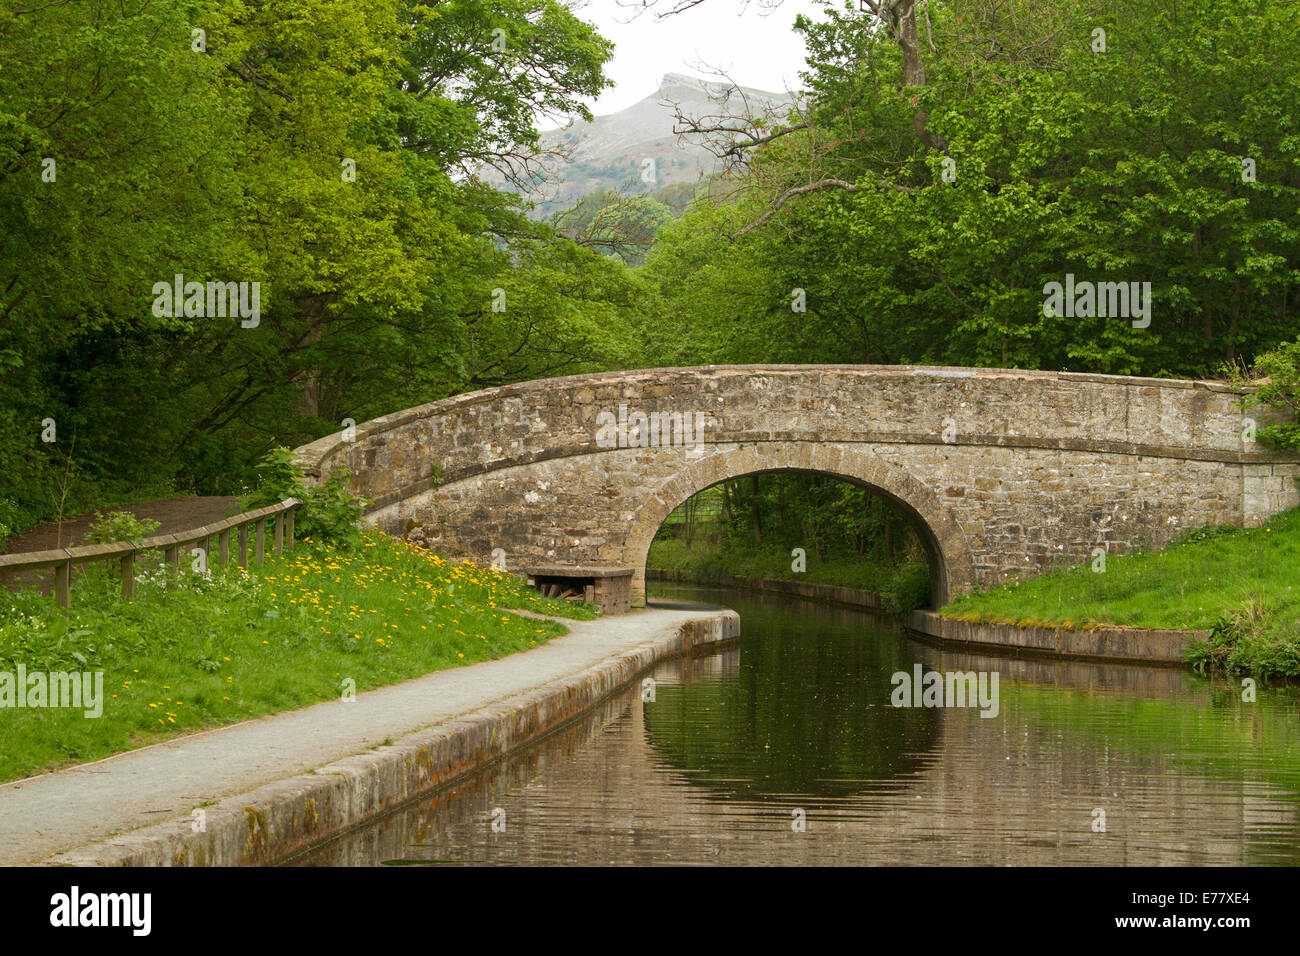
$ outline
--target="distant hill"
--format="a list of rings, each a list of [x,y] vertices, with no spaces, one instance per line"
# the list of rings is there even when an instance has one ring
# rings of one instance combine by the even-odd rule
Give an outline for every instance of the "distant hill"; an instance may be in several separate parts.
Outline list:
[[[578,120],[567,127],[542,133],[542,145],[549,149],[563,148],[569,152],[569,161],[553,161],[548,167],[548,183],[525,197],[536,203],[532,218],[545,219],[554,211],[571,207],[584,196],[610,188],[626,196],[652,192],[674,184],[693,183],[714,173],[718,160],[700,144],[678,140],[674,128],[674,102],[688,115],[717,115],[723,107],[709,96],[711,91],[716,95],[727,89],[728,85],[668,72],[655,93],[617,113],[595,117],[592,122]],[[780,107],[792,101],[790,96],[741,87],[754,115],[769,107]],[[741,114],[743,106],[739,93],[733,93],[727,108]],[[491,171],[483,179],[501,189],[506,185],[500,176]],[[643,179],[647,160],[653,160],[653,182]]]

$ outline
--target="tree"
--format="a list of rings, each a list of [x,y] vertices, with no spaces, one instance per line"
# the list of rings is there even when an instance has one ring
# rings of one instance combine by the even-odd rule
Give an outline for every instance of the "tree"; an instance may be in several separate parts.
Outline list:
[[[621,196],[613,190],[604,190],[584,197],[572,208],[554,213],[549,219],[559,234],[601,254],[617,256],[629,266],[641,265],[659,230],[673,219],[672,211],[667,205],[647,195]]]
[[[539,157],[536,114],[578,112],[603,86],[610,45],[557,0],[361,0],[357,1],[163,0],[127,8],[102,0],[71,0],[53,5],[5,5],[0,14],[0,359],[0,521],[16,527],[47,514],[61,453],[76,436],[77,474],[86,476],[70,508],[146,489],[235,490],[267,449],[310,439],[357,420],[482,384],[598,367],[622,360],[621,322],[646,289],[610,262],[527,220],[515,201],[483,185],[474,174],[486,164],[504,164],[522,173]],[[185,282],[241,283],[260,294],[257,318],[157,309],[153,287],[180,274]],[[46,447],[38,439],[44,418],[56,420],[60,442]]]
[[[1223,0],[1199,0],[1172,8],[1152,0],[1129,0],[1117,5],[951,0],[926,6],[919,22],[925,86],[919,89],[904,30],[828,3],[822,20],[798,19],[811,51],[805,100],[786,126],[755,138],[711,206],[683,219],[697,229],[668,228],[647,260],[664,302],[659,334],[687,360],[728,361],[790,360],[986,365],[1186,376],[1212,375],[1221,361],[1260,353],[1296,333],[1300,155],[1292,148],[1299,130],[1285,91],[1296,88],[1300,32],[1283,4],[1265,2],[1246,12]],[[1067,277],[1151,284],[1151,325],[1121,317],[1049,315],[1044,309],[1046,284]],[[710,315],[747,328],[709,329]],[[1098,29],[1110,39],[1106,53],[1097,46]]]

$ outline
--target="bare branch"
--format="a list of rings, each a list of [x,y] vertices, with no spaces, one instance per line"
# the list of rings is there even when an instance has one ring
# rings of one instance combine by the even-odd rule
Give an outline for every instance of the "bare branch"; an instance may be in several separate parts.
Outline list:
[[[617,6],[633,11],[628,22],[638,18],[648,11],[654,11],[654,19],[661,20],[683,13],[705,2],[705,0],[675,0],[667,10],[656,9],[659,5],[659,0],[617,0]],[[760,17],[769,15],[781,6],[784,0],[741,0],[739,5],[742,13],[753,3],[758,8]]]
[[[685,114],[680,102],[665,98],[661,102],[674,111],[674,133],[679,137],[698,137],[699,144],[723,162],[723,170],[730,171],[745,165],[747,152],[770,141],[808,127],[807,123],[788,124],[791,112],[797,109],[794,94],[788,93],[790,100],[763,99],[757,100],[723,70],[700,65],[698,69],[718,75],[724,82],[699,81],[701,89],[713,105],[710,112],[698,116]]]
[[[826,178],[818,181],[789,188],[780,193],[773,202],[772,206],[753,222],[728,235],[729,239],[733,241],[743,235],[762,226],[774,216],[790,199],[823,189],[838,188],[848,192],[855,192],[859,190],[856,184],[837,178]],[[911,194],[913,190],[909,187],[882,182],[878,184],[881,189]]]

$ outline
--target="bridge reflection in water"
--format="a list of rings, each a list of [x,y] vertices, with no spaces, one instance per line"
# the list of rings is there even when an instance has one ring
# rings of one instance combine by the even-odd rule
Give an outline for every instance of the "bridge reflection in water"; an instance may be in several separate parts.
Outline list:
[[[1258,703],[1242,704],[1234,686],[1207,682],[1180,670],[1004,659],[936,649],[882,626],[860,612],[730,593],[672,589],[677,596],[705,596],[737,608],[745,625],[742,642],[718,655],[667,662],[654,672],[654,701],[646,702],[639,687],[608,701],[593,714],[528,751],[299,858],[302,865],[433,864],[1077,864],[1300,864],[1300,712],[1296,689],[1261,690]],[[892,673],[924,669],[999,672],[1000,707],[996,718],[980,718],[978,709],[890,707]]]

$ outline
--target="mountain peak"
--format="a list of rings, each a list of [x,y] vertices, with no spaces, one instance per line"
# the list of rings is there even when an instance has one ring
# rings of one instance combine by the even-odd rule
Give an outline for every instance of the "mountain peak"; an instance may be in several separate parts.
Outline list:
[[[669,72],[664,75],[659,87],[659,94],[674,88],[684,88],[695,91],[704,92],[717,92],[728,88],[731,84],[725,82],[704,80],[706,79],[673,72]]]
[[[734,88],[730,83],[666,71],[656,92],[623,109],[542,133],[542,144],[567,156],[551,167],[551,182],[527,195],[536,205],[532,215],[542,219],[557,210],[571,207],[583,196],[611,189],[622,193],[653,192],[668,186],[696,183],[717,171],[717,159],[702,143],[678,136],[675,105],[688,113],[743,108],[739,100],[726,105],[721,95]],[[743,88],[743,107],[754,111],[777,110],[789,104],[790,96]],[[497,185],[502,181],[487,174],[484,180]]]

